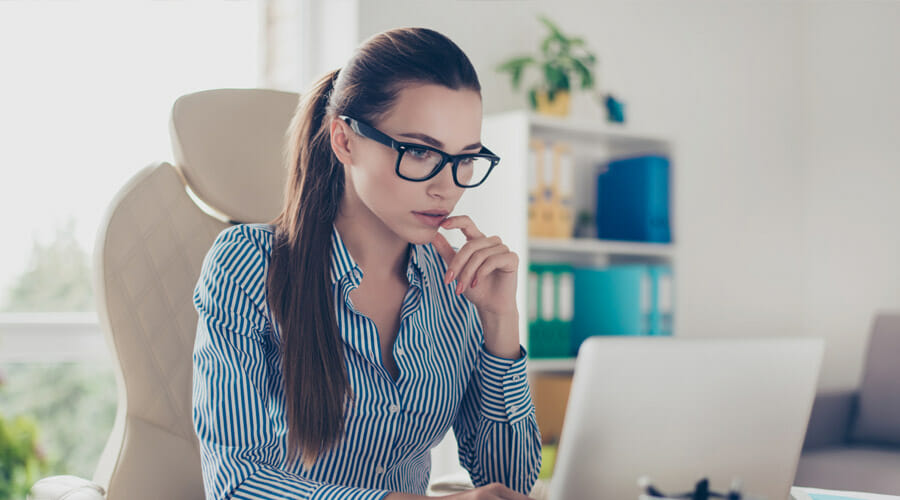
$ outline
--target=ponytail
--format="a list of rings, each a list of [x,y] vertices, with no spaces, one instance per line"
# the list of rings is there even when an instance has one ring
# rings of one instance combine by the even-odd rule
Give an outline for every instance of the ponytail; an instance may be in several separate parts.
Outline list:
[[[292,139],[286,158],[293,163],[286,186],[285,206],[281,214],[274,220],[275,234],[267,281],[271,307],[282,333],[282,366],[288,434],[288,457],[301,458],[305,466],[311,466],[321,452],[338,442],[344,431],[343,410],[345,396],[351,396],[342,343],[335,316],[330,277],[332,228],[344,187],[344,173],[331,148],[329,128],[325,121],[328,102],[338,70],[321,78],[309,93],[302,97],[289,129]]]

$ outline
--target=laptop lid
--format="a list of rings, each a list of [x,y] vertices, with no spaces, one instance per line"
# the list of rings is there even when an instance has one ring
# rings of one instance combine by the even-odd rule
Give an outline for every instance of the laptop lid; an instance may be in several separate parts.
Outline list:
[[[580,347],[550,488],[550,500],[600,499],[605,500],[636,500],[640,493],[638,478],[647,475],[658,489],[670,495],[692,490],[699,479],[709,477],[711,491],[726,492],[735,476],[743,480],[745,494],[776,500],[788,500],[816,390],[825,341],[817,338],[737,339],[712,339],[628,337],[590,337]]]

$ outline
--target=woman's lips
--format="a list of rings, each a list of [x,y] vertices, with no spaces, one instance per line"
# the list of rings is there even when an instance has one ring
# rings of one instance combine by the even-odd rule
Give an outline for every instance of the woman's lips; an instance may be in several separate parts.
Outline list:
[[[417,219],[427,226],[435,228],[440,227],[441,223],[446,219],[446,215],[429,215],[424,213],[418,212],[413,212]]]

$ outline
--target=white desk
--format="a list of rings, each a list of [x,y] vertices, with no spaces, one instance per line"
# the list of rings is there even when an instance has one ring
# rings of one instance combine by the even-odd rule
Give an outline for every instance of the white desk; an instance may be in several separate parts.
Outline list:
[[[800,487],[791,487],[791,496],[796,500],[816,500],[816,495],[826,495],[826,500],[841,500],[845,499],[860,500],[900,500],[900,496],[858,492]],[[467,490],[474,487],[466,473],[458,473],[441,478],[429,487],[428,496],[442,496]],[[549,483],[544,480],[538,479],[530,495],[533,500],[547,500],[549,489]]]
[[[900,500],[900,496],[888,495],[869,493],[846,491],[818,489],[814,488],[796,487],[792,487],[791,494],[796,500],[812,500],[816,498],[816,495],[827,495],[830,500],[834,500],[846,498],[860,500]]]

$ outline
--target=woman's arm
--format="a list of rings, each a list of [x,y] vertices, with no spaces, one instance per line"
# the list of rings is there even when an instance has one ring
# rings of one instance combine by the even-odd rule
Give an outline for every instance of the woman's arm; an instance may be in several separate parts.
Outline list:
[[[483,344],[478,346],[478,361],[453,425],[458,444],[460,463],[468,470],[475,486],[483,486],[495,481],[523,494],[529,493],[537,478],[541,463],[541,441],[527,380],[525,351],[520,345],[517,359],[502,358],[489,353]],[[477,339],[483,338],[480,321],[475,310],[472,306],[469,315],[469,321]]]
[[[519,330],[516,300],[518,257],[497,236],[487,237],[477,227],[469,216],[448,217],[442,224],[443,229],[460,229],[468,241],[457,252],[439,232],[431,242],[447,265],[443,283],[450,285],[456,278],[455,295],[463,294],[469,302],[467,334],[477,362],[454,423],[461,463],[469,472],[476,487],[496,481],[522,493],[529,492],[537,479],[541,458],[541,442],[527,381],[524,349],[519,345]]]

